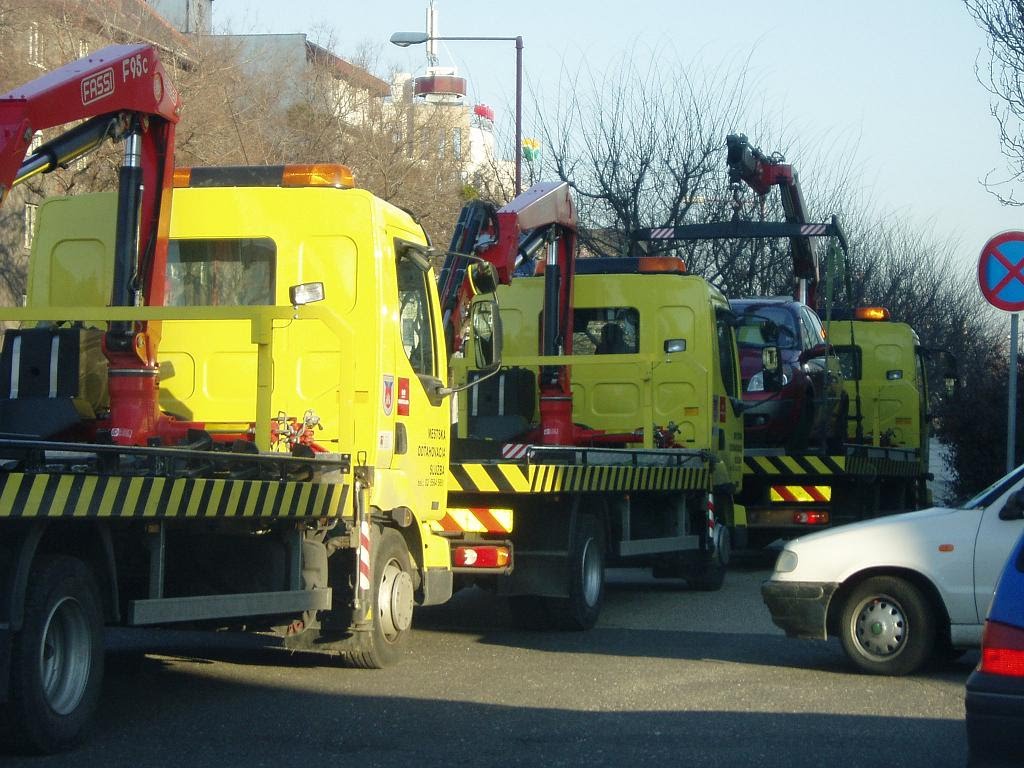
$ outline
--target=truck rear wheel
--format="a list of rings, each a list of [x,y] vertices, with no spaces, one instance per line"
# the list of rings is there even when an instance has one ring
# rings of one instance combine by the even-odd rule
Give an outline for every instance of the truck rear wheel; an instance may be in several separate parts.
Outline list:
[[[718,523],[715,528],[714,552],[702,553],[698,566],[686,577],[688,585],[693,589],[703,591],[716,591],[721,589],[724,584],[731,552],[730,533],[728,527]]]
[[[605,537],[599,519],[590,514],[581,514],[577,521],[577,526],[569,553],[569,571],[568,598],[549,598],[547,608],[557,628],[572,630],[588,630],[596,624],[603,603],[604,589]]]
[[[352,649],[344,651],[345,661],[352,667],[376,669],[392,665],[399,660],[410,635],[414,605],[414,571],[410,554],[401,535],[393,529],[383,528],[374,533],[371,554],[371,587],[369,597],[371,603],[372,627],[356,632],[352,638]]]
[[[519,595],[510,597],[509,606],[516,624],[526,629],[588,630],[595,625],[603,605],[604,588],[605,538],[599,517],[583,513],[578,519],[568,553],[568,582],[564,585],[569,596],[556,598],[533,595]]]
[[[12,646],[10,695],[5,714],[16,746],[39,753],[53,753],[73,748],[85,738],[98,703],[104,666],[103,625],[99,594],[90,569],[81,560],[63,556],[41,557],[33,567],[28,583],[23,628],[14,636]]]

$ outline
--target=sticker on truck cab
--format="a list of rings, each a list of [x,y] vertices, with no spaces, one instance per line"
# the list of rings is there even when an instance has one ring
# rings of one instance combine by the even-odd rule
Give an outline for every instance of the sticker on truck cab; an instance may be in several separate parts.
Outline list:
[[[397,412],[399,416],[409,416],[410,404],[410,399],[409,378],[398,378],[398,389]]]
[[[385,416],[391,416],[393,412],[394,402],[394,385],[395,383],[394,376],[389,374],[383,374],[383,380],[382,403],[383,412]]]

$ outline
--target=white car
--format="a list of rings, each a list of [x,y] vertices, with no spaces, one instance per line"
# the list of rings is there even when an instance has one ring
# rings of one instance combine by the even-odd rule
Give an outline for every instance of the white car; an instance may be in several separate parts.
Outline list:
[[[1001,569],[1024,528],[1024,464],[958,508],[937,507],[860,522],[808,535],[787,543],[778,558],[771,578],[762,584],[762,596],[776,624],[792,637],[824,639],[838,635],[847,655],[860,670],[876,674],[899,675],[914,672],[932,656],[956,657],[965,648],[980,646],[984,622]]]

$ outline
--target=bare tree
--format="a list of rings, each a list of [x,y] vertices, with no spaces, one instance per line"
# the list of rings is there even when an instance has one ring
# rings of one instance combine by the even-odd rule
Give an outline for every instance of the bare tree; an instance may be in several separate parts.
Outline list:
[[[630,51],[601,71],[581,67],[573,77],[561,83],[558,99],[541,126],[547,169],[574,188],[583,229],[580,238],[583,249],[599,253],[635,253],[633,232],[641,228],[685,224],[711,199],[721,196],[722,160],[725,135],[736,125],[742,104],[744,77],[703,72],[692,64],[681,63],[664,56]]]
[[[993,171],[986,178],[986,185],[1005,205],[1024,205],[1024,200],[1018,199],[1015,186],[1024,179],[1024,77],[1024,0],[963,0],[967,10],[988,37],[988,62],[977,66],[978,79],[994,98],[990,111],[998,125],[1001,148],[1006,164],[1005,175],[997,177]]]

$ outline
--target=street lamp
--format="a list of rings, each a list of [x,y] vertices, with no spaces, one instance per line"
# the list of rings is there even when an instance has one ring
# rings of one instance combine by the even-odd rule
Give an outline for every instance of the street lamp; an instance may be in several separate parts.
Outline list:
[[[516,48],[516,89],[515,112],[515,194],[521,194],[522,116],[522,61],[523,41],[522,36],[508,37],[478,36],[432,36],[425,32],[395,32],[390,38],[390,42],[400,47],[408,47],[412,45],[424,44],[431,40],[450,41],[514,41]]]

